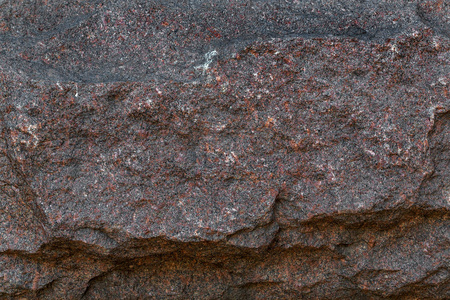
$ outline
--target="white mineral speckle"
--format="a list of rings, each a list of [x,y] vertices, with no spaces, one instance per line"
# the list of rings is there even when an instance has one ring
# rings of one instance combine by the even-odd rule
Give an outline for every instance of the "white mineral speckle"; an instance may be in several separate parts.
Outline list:
[[[216,49],[205,54],[205,58],[206,62],[204,64],[194,67],[196,69],[202,69],[203,75],[209,68],[209,67],[213,60],[213,57],[218,55],[218,51],[217,53]]]

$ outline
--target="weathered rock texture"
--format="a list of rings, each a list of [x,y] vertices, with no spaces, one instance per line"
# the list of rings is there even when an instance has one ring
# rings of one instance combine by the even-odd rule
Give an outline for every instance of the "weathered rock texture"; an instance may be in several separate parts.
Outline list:
[[[310,1],[260,0],[246,1],[30,0],[16,1],[0,0],[0,299],[441,299],[450,299],[449,247],[450,243],[450,5],[449,1],[379,0]]]

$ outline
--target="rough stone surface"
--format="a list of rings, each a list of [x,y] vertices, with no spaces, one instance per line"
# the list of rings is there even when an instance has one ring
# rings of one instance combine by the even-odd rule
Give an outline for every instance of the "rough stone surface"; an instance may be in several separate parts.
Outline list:
[[[448,1],[381,0],[307,1],[263,0],[243,1],[223,0],[153,1],[0,0],[0,299],[450,299],[450,5]]]

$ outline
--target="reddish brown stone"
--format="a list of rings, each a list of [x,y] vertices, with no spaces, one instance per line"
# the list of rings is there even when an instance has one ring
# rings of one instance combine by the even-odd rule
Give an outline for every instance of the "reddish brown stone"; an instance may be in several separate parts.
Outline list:
[[[0,1],[0,258],[0,297],[7,299],[341,299],[449,299],[450,129],[448,3],[444,1],[401,1],[395,2],[337,1],[322,5],[314,1],[109,1]]]

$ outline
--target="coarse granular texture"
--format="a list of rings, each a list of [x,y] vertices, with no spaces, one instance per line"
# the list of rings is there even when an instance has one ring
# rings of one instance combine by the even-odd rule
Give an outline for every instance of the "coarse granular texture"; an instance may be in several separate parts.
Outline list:
[[[95,0],[0,0],[0,299],[450,299],[450,1],[380,0],[307,1],[291,0],[187,0],[183,1]]]

